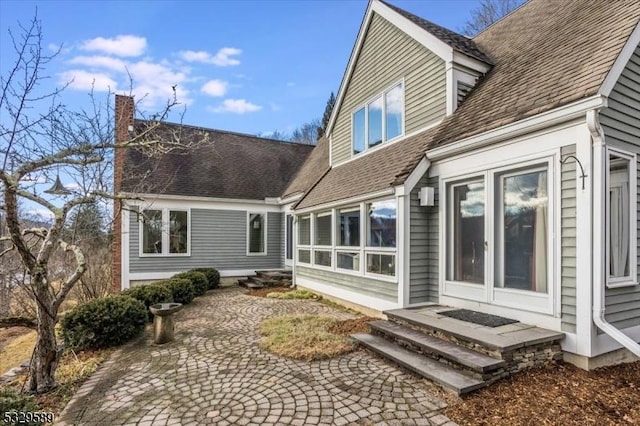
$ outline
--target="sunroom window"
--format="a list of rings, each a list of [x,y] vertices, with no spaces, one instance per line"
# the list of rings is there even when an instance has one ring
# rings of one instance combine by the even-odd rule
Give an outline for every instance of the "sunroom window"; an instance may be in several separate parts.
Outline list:
[[[358,208],[353,209],[338,210],[339,224],[339,237],[338,246],[344,246],[355,247],[360,246],[360,209]]]
[[[353,155],[358,154],[383,143],[395,139],[403,134],[403,126],[404,106],[403,99],[404,91],[403,84],[399,83],[388,90],[378,95],[372,100],[355,111],[352,116],[352,141]]]
[[[609,286],[632,284],[636,283],[635,247],[636,235],[635,216],[636,196],[633,192],[636,187],[635,183],[634,156],[610,150],[608,156],[608,187],[607,210],[608,282]]]
[[[310,264],[311,262],[311,252],[310,248],[311,244],[311,216],[303,216],[298,219],[298,243],[297,258],[299,263]]]
[[[331,211],[326,212],[315,214],[314,241],[314,264],[318,266],[331,267],[332,263],[332,235],[333,231],[332,224],[333,220]]]
[[[367,235],[366,256],[366,272],[383,275],[395,276],[395,265],[396,229],[397,209],[396,200],[386,200],[370,203],[366,205],[368,217],[367,224]]]

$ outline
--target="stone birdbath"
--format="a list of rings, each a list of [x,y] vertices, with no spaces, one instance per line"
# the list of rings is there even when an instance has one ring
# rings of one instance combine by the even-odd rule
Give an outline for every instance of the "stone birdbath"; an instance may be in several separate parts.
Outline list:
[[[149,308],[154,317],[154,343],[158,344],[162,344],[170,342],[174,340],[174,327],[175,327],[173,314],[182,309],[183,305],[180,303],[160,303],[149,306]]]

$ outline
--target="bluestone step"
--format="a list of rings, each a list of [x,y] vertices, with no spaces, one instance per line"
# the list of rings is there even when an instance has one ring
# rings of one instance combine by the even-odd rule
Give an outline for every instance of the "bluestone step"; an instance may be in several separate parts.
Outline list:
[[[506,364],[503,360],[496,359],[475,351],[429,335],[398,324],[387,321],[382,320],[378,321],[369,322],[369,326],[373,329],[387,336],[410,343],[427,353],[432,353],[480,373],[484,373],[496,370]]]
[[[364,346],[386,358],[416,373],[441,385],[446,388],[455,392],[459,395],[484,387],[486,384],[485,382],[466,375],[438,361],[429,358],[417,353],[406,350],[391,342],[381,337],[369,334],[359,333],[350,336]]]

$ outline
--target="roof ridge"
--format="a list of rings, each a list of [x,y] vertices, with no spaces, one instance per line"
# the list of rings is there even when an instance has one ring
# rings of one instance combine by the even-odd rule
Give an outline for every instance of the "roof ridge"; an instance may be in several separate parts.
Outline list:
[[[377,0],[382,4],[408,19],[412,22],[417,25],[457,51],[493,66],[493,60],[477,46],[473,39],[441,25],[433,22],[389,3],[384,0]]]
[[[159,124],[170,126],[177,126],[195,130],[200,130],[205,131],[222,133],[232,135],[251,138],[266,142],[271,142],[305,146],[314,147],[318,144],[316,143],[315,145],[294,141],[288,141],[276,139],[245,133],[227,130],[219,129],[187,124],[167,121],[163,121]],[[135,119],[136,122],[149,122],[154,120],[142,119]]]

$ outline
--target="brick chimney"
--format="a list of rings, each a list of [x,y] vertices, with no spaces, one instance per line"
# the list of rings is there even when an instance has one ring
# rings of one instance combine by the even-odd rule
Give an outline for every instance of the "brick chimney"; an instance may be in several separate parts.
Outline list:
[[[134,123],[134,117],[135,111],[134,100],[131,96],[115,95],[115,139],[116,143],[127,141],[129,138],[130,130]],[[120,204],[118,200],[114,200],[114,222],[112,248],[112,270],[113,290],[118,293],[122,287],[122,230],[122,220]],[[120,194],[122,185],[125,149],[119,148],[114,148],[114,194]]]

